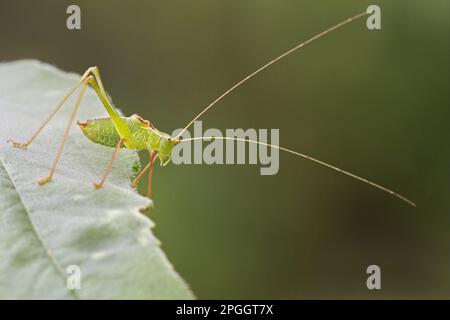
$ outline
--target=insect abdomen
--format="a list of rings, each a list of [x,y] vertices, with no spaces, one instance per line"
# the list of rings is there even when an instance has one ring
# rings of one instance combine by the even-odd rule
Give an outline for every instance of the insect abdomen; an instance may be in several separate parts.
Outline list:
[[[90,140],[95,143],[110,147],[116,147],[120,139],[120,137],[115,128],[111,118],[102,118],[100,119],[91,119],[84,122],[79,122],[77,123],[81,129],[84,135]]]
[[[122,117],[131,133],[126,147],[132,149],[141,150],[145,149],[158,151],[161,138],[161,133],[153,127],[151,126],[149,122],[144,120],[136,115],[129,117]],[[85,122],[78,122],[79,125],[84,135],[90,140],[95,143],[110,147],[114,147],[120,142],[120,136],[115,127],[111,118],[103,118],[99,119],[90,119]]]

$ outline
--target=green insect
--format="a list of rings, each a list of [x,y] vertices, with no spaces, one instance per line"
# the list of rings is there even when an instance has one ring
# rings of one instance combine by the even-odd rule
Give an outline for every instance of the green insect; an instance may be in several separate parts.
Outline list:
[[[180,136],[201,116],[232,91],[268,67],[308,44],[341,27],[368,14],[363,12],[341,22],[287,51],[264,65],[237,83],[213,101],[196,116],[177,136],[173,137],[168,134],[158,130],[150,121],[146,120],[135,114],[130,117],[123,117],[117,112],[104,87],[97,67],[91,67],[82,75],[80,80],[75,85],[63,98],[43,123],[25,143],[10,141],[14,147],[23,148],[28,147],[62,107],[69,97],[80,87],[80,91],[66,128],[55,158],[48,175],[42,179],[38,180],[39,185],[43,185],[51,181],[63,151],[69,132],[86,89],[89,85],[94,89],[106,110],[110,118],[92,119],[82,122],[77,122],[84,135],[90,140],[95,143],[114,148],[112,156],[100,181],[94,184],[97,189],[102,187],[112,167],[114,160],[121,148],[125,148],[137,150],[147,150],[150,154],[149,162],[136,177],[132,183],[133,187],[137,187],[140,178],[149,170],[149,182],[147,196],[152,197],[152,181],[153,165],[158,158],[163,167],[171,161],[171,154],[174,146],[185,141],[218,139],[238,141],[257,144],[278,149],[315,162],[377,188],[394,196],[415,207],[414,202],[399,194],[387,188],[361,177],[314,158],[286,148],[253,140],[234,137],[196,137],[182,140]]]

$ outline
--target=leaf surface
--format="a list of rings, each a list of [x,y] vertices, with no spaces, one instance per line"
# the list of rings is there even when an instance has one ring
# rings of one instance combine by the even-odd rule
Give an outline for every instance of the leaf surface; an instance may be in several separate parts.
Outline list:
[[[135,192],[129,183],[141,166],[136,152],[122,148],[103,189],[95,190],[93,185],[102,175],[111,156],[113,149],[94,144],[87,140],[76,125],[71,129],[68,141],[52,182],[40,187],[36,181],[46,176],[55,156],[76,97],[72,97],[27,150],[10,147],[6,140],[25,141],[34,132],[69,89],[76,83],[80,76],[63,72],[49,65],[29,60],[0,64],[0,299],[22,298],[27,299],[177,299],[194,298],[187,285],[176,272],[160,248],[158,241],[151,232],[153,222],[138,210],[151,205],[151,201]],[[107,116],[93,90],[88,89],[75,119],[83,120]],[[73,280],[74,273],[68,273],[71,265],[79,266],[81,273],[81,289],[71,290],[67,288],[67,281]]]

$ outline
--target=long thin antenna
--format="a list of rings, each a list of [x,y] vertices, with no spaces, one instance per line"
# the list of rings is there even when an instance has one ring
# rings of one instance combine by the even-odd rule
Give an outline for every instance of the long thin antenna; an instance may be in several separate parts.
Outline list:
[[[265,69],[294,52],[312,42],[341,27],[351,22],[368,14],[367,12],[362,12],[335,25],[327,29],[311,38],[289,50],[272,60],[267,63],[255,71],[244,78],[229,89],[213,101],[206,107],[195,117],[188,124],[175,138],[179,137],[199,118],[218,102],[239,86]]]
[[[407,198],[389,189],[369,180],[354,174],[322,161],[307,155],[298,152],[287,148],[258,141],[248,139],[244,139],[235,137],[227,137],[201,136],[203,137],[198,137],[183,139],[179,142],[185,142],[197,140],[209,140],[213,139],[226,140],[240,141],[242,142],[253,143],[264,146],[278,149],[301,157],[314,162],[355,179],[379,189],[396,197],[414,207],[416,207],[415,203]]]

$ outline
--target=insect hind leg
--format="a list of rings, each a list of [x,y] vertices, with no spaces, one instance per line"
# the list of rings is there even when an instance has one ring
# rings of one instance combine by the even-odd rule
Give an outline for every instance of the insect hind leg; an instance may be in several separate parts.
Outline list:
[[[150,152],[150,158],[148,163],[139,173],[133,181],[132,183],[132,187],[136,189],[138,185],[139,180],[140,180],[147,170],[149,170],[148,183],[147,197],[151,199],[152,193],[152,185],[153,165],[154,163],[157,159],[157,152],[153,150],[153,151]]]
[[[56,106],[45,120],[31,136],[29,139],[24,142],[18,142],[11,140],[7,140],[7,142],[12,144],[13,147],[25,149],[29,146],[47,125],[70,97],[77,90],[79,86],[83,84],[88,77],[98,68],[95,67],[89,67],[81,77],[79,81],[75,84]]]
[[[58,149],[57,154],[50,170],[49,175],[42,179],[38,180],[39,185],[43,185],[51,181],[58,163],[62,154],[65,144],[67,140],[70,129],[74,121],[75,116],[79,108],[79,106],[84,95],[86,89],[89,83],[91,76],[87,76],[83,81],[83,85],[79,94],[72,112],[64,132],[63,138]]]

